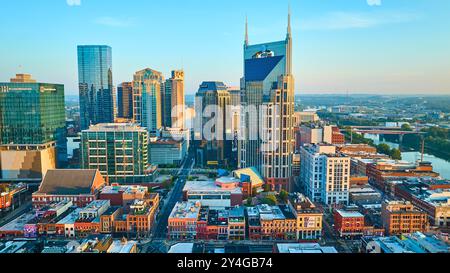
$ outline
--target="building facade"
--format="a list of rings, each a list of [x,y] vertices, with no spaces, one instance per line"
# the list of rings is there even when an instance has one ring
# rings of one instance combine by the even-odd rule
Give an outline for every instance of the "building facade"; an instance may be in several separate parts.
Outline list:
[[[349,200],[350,178],[350,158],[336,154],[336,146],[320,145],[309,145],[301,147],[301,160],[300,183],[305,189],[306,195],[314,202],[321,202],[328,205],[339,204],[348,204]]]
[[[16,145],[49,145],[53,142],[55,143],[57,162],[58,167],[64,167],[67,163],[67,144],[65,124],[65,113],[64,86],[60,84],[42,83],[38,83],[32,79],[30,75],[19,74],[8,83],[0,83],[0,144],[7,145],[13,144]]]
[[[248,39],[247,26],[244,47],[244,75],[241,86],[243,91],[242,104],[248,108],[242,114],[242,140],[239,146],[239,161],[240,167],[257,167],[264,177],[267,183],[275,190],[290,190],[292,179],[292,161],[294,138],[293,132],[294,122],[294,79],[292,73],[292,40],[289,14],[286,40],[261,44],[249,45]]]
[[[151,182],[151,177],[146,174],[149,166],[148,157],[148,133],[145,129],[133,124],[98,124],[89,128],[91,129],[82,131],[81,140],[81,165],[87,169],[97,169],[106,177],[108,177],[110,183],[140,183]]]
[[[80,118],[82,130],[89,128],[89,126],[101,123],[110,123],[114,122],[114,95],[112,73],[112,51],[111,47],[103,45],[84,45],[78,47],[78,69],[79,83],[80,105]]]
[[[171,78],[167,79],[165,83],[163,96],[162,99],[163,113],[162,122],[164,127],[185,129],[184,106],[185,108],[184,71],[182,70],[176,70],[171,72]]]
[[[128,119],[130,120],[133,119],[133,86],[132,82],[124,82],[119,85],[117,89],[118,105],[118,117]]]
[[[133,118],[136,123],[147,129],[150,133],[155,134],[162,126],[162,103],[161,94],[164,89],[164,78],[161,72],[146,68],[135,73],[133,80]]]
[[[228,108],[231,104],[231,97],[225,84],[221,82],[203,82],[200,87],[196,95],[195,101],[196,117],[194,129],[194,138],[196,149],[196,163],[200,166],[229,166],[232,152],[232,145],[234,137],[232,132],[226,121]]]

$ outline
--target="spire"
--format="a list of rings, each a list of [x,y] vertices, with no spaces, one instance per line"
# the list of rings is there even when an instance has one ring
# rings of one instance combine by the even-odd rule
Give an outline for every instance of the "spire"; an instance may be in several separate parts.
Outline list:
[[[289,2],[288,13],[288,20],[287,35],[289,37],[291,37],[291,9],[290,4]]]
[[[249,40],[248,39],[248,18],[246,15],[245,30],[245,45],[248,45]]]

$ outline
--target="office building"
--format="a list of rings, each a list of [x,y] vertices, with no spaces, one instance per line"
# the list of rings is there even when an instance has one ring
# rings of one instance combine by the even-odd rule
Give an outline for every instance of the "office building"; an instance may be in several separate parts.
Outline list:
[[[44,83],[39,83],[31,79],[31,75],[23,74],[19,74],[8,83],[0,83],[0,145],[11,145],[2,148],[10,157],[14,149],[22,145],[29,145],[30,150],[38,150],[44,146],[54,146],[56,150],[56,159],[57,167],[65,167],[67,163],[67,145],[65,123],[65,113],[64,86],[60,84]],[[50,151],[47,155],[44,155],[44,161],[50,162],[54,161],[54,152]],[[29,161],[29,158],[23,158],[23,153],[17,156],[17,160]],[[3,166],[2,170],[8,172],[8,168],[18,169],[13,166]],[[20,169],[26,172],[28,167],[32,169],[29,165]],[[38,145],[38,147],[31,148],[32,145]]]
[[[153,165],[180,165],[187,153],[188,147],[187,140],[183,139],[161,138],[151,138],[149,145],[150,157],[149,162]]]
[[[90,127],[90,129],[82,131],[81,140],[81,165],[86,169],[97,169],[108,179],[110,183],[120,183],[135,184],[151,182],[152,176],[147,173],[149,169],[148,154],[148,133],[145,129],[133,124],[99,124]]]
[[[328,205],[335,204],[348,204],[349,199],[350,177],[350,158],[336,153],[336,146],[318,145],[309,145],[301,147],[301,170],[300,183],[305,188],[306,194],[313,202],[322,202]]]
[[[78,47],[78,68],[79,84],[80,106],[80,114],[81,130],[88,129],[90,125],[95,125],[101,123],[110,123],[114,122],[114,96],[112,72],[112,51],[111,47],[103,45],[84,45]]]
[[[118,117],[130,120],[133,119],[133,83],[131,82],[124,82],[119,85],[117,89],[118,105]]]
[[[21,145],[14,144],[8,145],[0,145],[0,179],[7,180],[18,180],[23,179],[40,181],[48,170],[55,169],[57,164],[56,143],[54,142],[51,142],[38,145],[25,144]]]
[[[176,70],[171,72],[171,78],[167,79],[165,83],[163,95],[162,100],[162,122],[164,127],[185,129],[184,107],[185,109],[184,82],[184,70]]]
[[[242,113],[242,140],[239,146],[239,163],[241,168],[250,167],[256,167],[261,173],[269,185],[275,190],[280,191],[281,189],[290,190],[292,181],[292,158],[294,143],[294,137],[293,133],[294,123],[294,78],[292,74],[292,41],[290,19],[289,13],[286,39],[281,41],[250,45],[248,39],[247,25],[244,46],[244,75],[241,88],[243,90],[242,105],[247,107],[245,113]]]
[[[162,103],[161,94],[164,87],[164,78],[161,72],[146,68],[135,73],[133,79],[133,118],[136,123],[147,129],[150,133],[155,134],[162,126]]]
[[[229,161],[232,157],[232,145],[234,136],[229,125],[226,120],[229,117],[227,112],[231,103],[231,97],[225,84],[221,82],[203,82],[196,94],[195,102],[196,116],[194,130],[194,140],[196,147],[196,164],[200,166],[230,166],[233,162]]]

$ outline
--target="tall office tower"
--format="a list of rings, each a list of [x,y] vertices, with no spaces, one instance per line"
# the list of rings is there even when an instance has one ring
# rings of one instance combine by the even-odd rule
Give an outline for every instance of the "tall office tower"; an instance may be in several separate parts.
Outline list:
[[[23,150],[41,150],[50,147],[56,147],[56,156],[57,166],[63,168],[67,163],[67,144],[65,122],[65,114],[64,85],[48,83],[38,83],[28,75],[20,74],[8,83],[0,83],[0,144],[9,145],[6,150],[12,151],[14,149]],[[37,161],[33,163],[32,156],[12,158],[9,159],[19,162],[28,162],[21,165],[33,168],[37,165],[30,166],[30,164],[39,164]],[[49,162],[54,162],[55,158],[49,158]],[[35,147],[30,147],[34,145],[38,145]]]
[[[165,85],[165,91],[163,97],[163,127],[174,127],[183,129],[185,127],[184,112],[185,103],[184,88],[184,71],[180,70],[172,71],[171,78],[166,80]]]
[[[149,172],[148,153],[148,133],[145,129],[133,124],[126,124],[117,123],[113,124],[100,124],[91,126],[90,129],[82,131],[81,138],[81,148],[82,168],[89,169],[98,169],[103,175],[108,177],[110,183],[140,183],[151,182],[152,178]]]
[[[300,183],[304,188],[307,196],[312,200],[318,202],[322,202],[328,205],[337,204],[348,204],[349,199],[350,177],[350,158],[336,153],[336,146],[322,145],[306,145],[302,147],[300,152],[301,160]]]
[[[143,70],[142,70],[135,73],[133,81],[133,118],[135,122],[146,128],[149,132],[153,134],[162,127],[162,109],[161,92],[164,80],[162,73],[148,68]]]
[[[221,82],[203,82],[196,94],[195,103],[196,113],[194,133],[196,149],[196,163],[201,166],[212,165],[224,167],[230,166],[230,157],[232,146],[233,135],[230,127],[227,126],[226,117],[227,119],[227,108],[231,103],[231,97],[225,84]]]
[[[112,75],[112,50],[110,46],[96,45],[87,45],[85,46],[78,46],[78,67],[79,83],[80,105],[80,114],[81,130],[87,129],[91,125],[102,123],[109,123],[114,122],[114,95]]]
[[[124,82],[119,85],[117,89],[118,91],[118,117],[128,119],[132,119],[133,117],[133,83],[131,82]]]
[[[244,48],[244,76],[241,81],[242,97],[242,105],[246,108],[241,116],[242,132],[240,144],[239,163],[241,167],[255,167],[259,170],[273,190],[289,190],[292,182],[292,164],[294,140],[293,128],[294,124],[294,79],[292,73],[292,43],[290,21],[290,12],[289,14],[286,40],[281,41],[250,45],[248,39],[248,28],[246,22],[246,30]]]

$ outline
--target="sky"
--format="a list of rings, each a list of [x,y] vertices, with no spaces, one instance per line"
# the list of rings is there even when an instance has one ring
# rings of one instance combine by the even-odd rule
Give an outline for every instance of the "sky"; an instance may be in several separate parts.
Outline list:
[[[132,80],[133,73],[147,67],[163,72],[167,79],[173,69],[184,69],[186,77],[186,94],[194,94],[202,81],[222,81],[229,86],[239,86],[239,81],[243,74],[243,49],[245,18],[248,17],[250,44],[284,39],[286,35],[288,6],[291,5],[293,37],[293,61],[296,94],[348,93],[389,94],[450,94],[450,1],[446,0],[245,0],[127,0],[0,0],[1,13],[0,20],[0,81],[7,81],[17,73],[30,73],[38,81],[64,84],[67,95],[78,95],[77,55],[76,46],[84,44],[106,44],[113,48],[113,76],[114,84]]]

